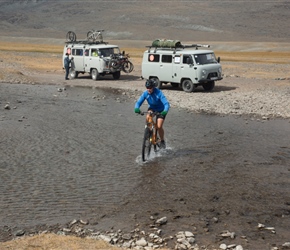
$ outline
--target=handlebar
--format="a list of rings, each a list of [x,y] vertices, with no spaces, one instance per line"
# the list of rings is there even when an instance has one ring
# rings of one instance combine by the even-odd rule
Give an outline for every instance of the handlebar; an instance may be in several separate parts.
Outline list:
[[[139,114],[143,116],[143,115],[147,113],[152,116],[158,115],[161,113],[157,111],[141,111]]]

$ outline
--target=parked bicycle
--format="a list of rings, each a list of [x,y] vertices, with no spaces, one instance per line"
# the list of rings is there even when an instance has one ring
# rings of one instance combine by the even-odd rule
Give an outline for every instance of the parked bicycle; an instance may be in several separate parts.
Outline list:
[[[133,71],[134,67],[133,63],[129,60],[129,54],[125,54],[124,50],[122,54],[116,54],[110,55],[109,66],[110,70],[114,71],[119,70],[121,70],[125,72],[125,73],[129,73]]]
[[[67,42],[75,42],[77,38],[75,33],[72,31],[68,31],[66,35],[66,38]]]
[[[102,43],[103,42],[103,38],[102,33],[104,30],[90,30],[87,34],[87,40],[90,42],[95,42],[97,41]]]
[[[148,111],[146,112],[142,112],[139,114],[144,115],[145,113],[149,114],[146,117],[146,121],[144,135],[142,146],[142,161],[144,162],[149,160],[152,146],[153,144],[154,151],[157,152],[160,147],[161,140],[158,133],[158,130],[156,122],[156,118],[159,113],[159,112]]]

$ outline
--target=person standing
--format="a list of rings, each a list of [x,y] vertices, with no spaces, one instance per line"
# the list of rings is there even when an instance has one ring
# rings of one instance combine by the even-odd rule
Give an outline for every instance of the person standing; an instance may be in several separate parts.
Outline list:
[[[146,100],[148,104],[148,111],[156,111],[161,113],[157,115],[157,126],[161,141],[161,148],[166,148],[166,146],[164,138],[164,131],[163,126],[165,118],[169,110],[170,106],[170,105],[167,99],[161,90],[155,87],[156,85],[154,80],[148,79],[145,83],[146,90],[143,92],[135,104],[135,110],[134,108],[135,113],[141,113],[140,108],[144,101]]]
[[[69,55],[70,54],[66,53],[66,57],[64,59],[65,76],[65,80],[69,80],[68,75],[69,75],[69,71],[71,60],[74,58],[70,59],[69,60]]]

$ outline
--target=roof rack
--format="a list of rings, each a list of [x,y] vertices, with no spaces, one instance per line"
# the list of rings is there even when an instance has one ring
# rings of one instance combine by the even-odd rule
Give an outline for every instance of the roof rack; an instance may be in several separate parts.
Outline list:
[[[209,45],[194,44],[190,45],[184,45],[176,47],[167,47],[151,46],[144,46],[148,48],[148,52],[150,52],[152,47],[153,49],[154,47],[154,52],[155,54],[157,50],[169,50],[174,51],[175,54],[177,50],[179,50],[189,48],[195,48],[197,51],[199,47],[204,47],[208,48],[211,46]]]
[[[98,41],[92,42],[85,40],[81,40],[77,41],[66,41],[65,44],[78,44],[91,45],[106,44],[108,44],[108,42],[101,41],[103,42]]]

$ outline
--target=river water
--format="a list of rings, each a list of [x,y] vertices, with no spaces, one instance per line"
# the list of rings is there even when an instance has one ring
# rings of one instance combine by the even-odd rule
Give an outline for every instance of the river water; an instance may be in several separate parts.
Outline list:
[[[55,86],[43,86],[0,84],[1,105],[0,116],[0,219],[2,227],[6,226],[22,228],[35,225],[44,224],[66,223],[74,219],[87,218],[100,228],[121,227],[131,229],[136,223],[147,227],[150,215],[167,216],[171,221],[164,230],[170,232],[195,227],[200,235],[208,240],[223,229],[234,230],[240,236],[244,234],[257,243],[263,244],[265,235],[256,230],[257,223],[265,223],[276,228],[276,238],[272,242],[286,243],[290,222],[290,166],[290,128],[288,120],[258,121],[243,117],[202,115],[172,107],[166,119],[165,126],[167,149],[156,154],[152,153],[152,159],[146,163],[141,162],[141,148],[144,126],[144,117],[133,114],[134,100],[122,91],[87,87],[67,87],[61,91]],[[212,223],[212,217],[218,217],[222,223]],[[212,235],[205,234],[204,227],[211,229]],[[8,102],[11,109],[3,109]]]

